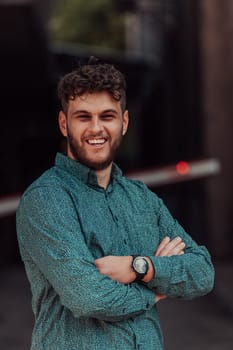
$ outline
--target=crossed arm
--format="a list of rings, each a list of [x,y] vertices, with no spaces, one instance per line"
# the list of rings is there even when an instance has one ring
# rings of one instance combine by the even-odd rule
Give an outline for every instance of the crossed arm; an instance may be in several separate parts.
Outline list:
[[[35,276],[34,281],[38,280],[37,273],[40,277],[44,275],[46,283],[50,283],[59,296],[59,301],[72,312],[75,317],[93,317],[108,321],[117,321],[128,318],[152,308],[155,302],[167,296],[174,297],[191,298],[205,294],[213,288],[214,272],[210,257],[206,249],[197,245],[173,219],[164,206],[157,208],[160,237],[164,231],[170,238],[164,238],[154,253],[150,253],[150,269],[144,280],[147,285],[134,283],[130,285],[136,277],[131,267],[132,256],[108,256],[95,260],[88,246],[82,233],[82,228],[77,220],[77,213],[70,196],[68,192],[59,186],[52,185],[44,187],[39,186],[27,192],[22,199],[17,212],[17,232],[22,254],[26,262],[33,261],[30,273]],[[61,213],[61,201],[64,207]],[[176,234],[183,238],[174,238]]]
[[[95,260],[96,267],[102,275],[106,275],[112,279],[121,283],[127,284],[133,282],[137,276],[131,267],[132,260],[132,256],[107,256],[102,258]],[[179,236],[171,240],[169,237],[165,237],[161,242],[153,255],[158,256],[167,256],[180,255],[184,254],[185,244]],[[155,277],[156,273],[156,269],[149,258],[145,257],[147,260],[149,265],[149,269],[147,275],[143,278],[143,282],[147,283],[151,281]],[[161,295],[156,295],[156,303],[160,300],[165,298],[167,296]]]

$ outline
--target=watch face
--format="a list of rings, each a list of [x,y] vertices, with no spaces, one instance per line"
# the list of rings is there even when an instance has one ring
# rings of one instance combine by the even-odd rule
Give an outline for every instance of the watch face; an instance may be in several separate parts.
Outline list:
[[[147,272],[148,265],[147,261],[143,258],[142,257],[138,257],[134,259],[134,263],[133,263],[135,270],[139,273],[143,274]]]

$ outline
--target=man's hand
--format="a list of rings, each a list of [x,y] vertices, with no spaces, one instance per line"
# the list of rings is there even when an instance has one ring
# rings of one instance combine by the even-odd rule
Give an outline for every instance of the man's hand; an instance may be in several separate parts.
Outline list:
[[[100,258],[94,261],[97,268],[102,275],[106,275],[112,279],[121,283],[126,284],[133,282],[136,276],[132,268],[131,267],[132,260],[132,256],[105,256],[107,257]]]
[[[180,255],[184,254],[185,244],[180,237],[177,237],[172,240],[168,237],[165,237],[161,242],[157,248],[157,249],[154,254],[156,256],[165,256]],[[156,303],[166,298],[166,295],[156,294],[155,298],[156,302]]]
[[[177,237],[171,240],[169,237],[165,237],[161,242],[157,248],[154,254],[156,256],[165,256],[180,255],[184,254],[185,244],[180,237]]]

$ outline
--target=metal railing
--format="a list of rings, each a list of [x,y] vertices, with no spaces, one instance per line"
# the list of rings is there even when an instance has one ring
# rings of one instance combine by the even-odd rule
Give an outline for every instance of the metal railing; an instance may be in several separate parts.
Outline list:
[[[209,177],[214,176],[220,173],[221,168],[220,163],[217,159],[213,158],[204,159],[191,161],[180,161],[175,164],[166,166],[136,171],[126,174],[129,178],[143,181],[146,185],[159,188],[158,187],[195,180],[202,179]],[[11,196],[0,197],[0,218],[3,217],[14,214],[18,206],[20,199],[21,194],[9,195]]]

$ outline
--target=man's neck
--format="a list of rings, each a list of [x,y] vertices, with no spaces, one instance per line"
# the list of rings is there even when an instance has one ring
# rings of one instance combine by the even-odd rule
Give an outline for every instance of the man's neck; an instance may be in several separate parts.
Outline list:
[[[108,168],[101,170],[95,170],[96,175],[99,186],[104,188],[105,189],[106,189],[110,181],[111,172],[112,168],[112,163]]]

